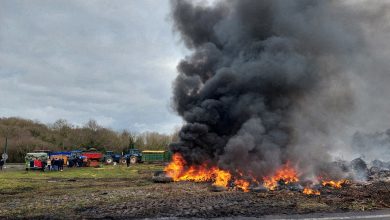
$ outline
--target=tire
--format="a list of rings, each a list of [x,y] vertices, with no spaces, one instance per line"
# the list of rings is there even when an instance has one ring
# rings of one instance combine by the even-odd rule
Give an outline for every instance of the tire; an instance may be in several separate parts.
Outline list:
[[[113,162],[113,158],[106,158],[105,161],[106,164],[112,164]]]
[[[173,181],[173,179],[171,177],[167,176],[166,172],[162,171],[155,171],[153,175],[152,180],[157,183],[168,183]]]
[[[122,158],[121,157],[120,162],[122,165],[126,165],[127,163],[126,158]]]
[[[131,156],[130,159],[130,164],[136,164],[138,161],[137,157],[133,156]]]

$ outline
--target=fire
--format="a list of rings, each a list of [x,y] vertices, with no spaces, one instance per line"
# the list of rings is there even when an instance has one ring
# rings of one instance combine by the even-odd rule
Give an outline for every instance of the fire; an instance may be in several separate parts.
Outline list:
[[[329,181],[322,181],[322,185],[325,186],[327,186],[338,189],[342,188],[343,185],[348,183],[350,181],[346,180],[342,180],[338,181],[331,180]]]
[[[317,190],[316,190],[309,188],[304,188],[303,193],[307,195],[320,195],[321,193]]]
[[[172,162],[166,166],[164,170],[168,176],[172,177],[173,181],[183,181],[206,182],[213,182],[214,186],[228,187],[233,182],[235,187],[245,192],[248,192],[251,184],[259,184],[259,181],[253,175],[236,170],[233,174],[229,171],[221,169],[216,166],[209,166],[211,165],[206,163],[199,165],[188,165],[180,153],[175,153],[172,158]],[[297,182],[299,181],[298,172],[288,163],[279,168],[272,176],[263,177],[263,185],[270,190],[275,190],[280,182],[287,184]],[[327,181],[323,180],[321,182],[322,185],[338,189],[348,182],[348,180],[343,180],[337,181],[331,180]],[[320,195],[319,191],[306,186],[302,193],[309,195]]]
[[[236,187],[244,191],[245,192],[249,192],[250,181],[249,183],[248,181],[241,179],[236,179],[234,183]]]
[[[298,175],[295,169],[293,168],[287,163],[287,164],[278,169],[273,176],[269,177],[264,177],[263,180],[264,181],[263,185],[270,190],[275,190],[278,184],[278,181],[282,181],[286,184],[299,181]]]
[[[182,156],[179,154],[177,153],[172,156],[172,161],[169,165],[164,168],[164,170],[167,174],[169,176],[175,181],[179,181],[182,173],[186,164],[186,162]]]
[[[213,185],[220,186],[227,186],[231,178],[231,174],[229,172],[215,168],[214,170],[213,168],[213,173],[214,173],[216,177],[215,178],[215,183],[214,181]]]
[[[164,170],[167,174],[169,176],[175,181],[188,181],[201,182],[214,181],[213,185],[220,186],[227,186],[231,178],[231,174],[227,171],[222,170],[216,167],[209,167],[205,164],[197,166],[191,166],[187,169],[187,164],[183,157],[179,153],[175,153],[172,158],[172,162],[167,166],[166,166]]]

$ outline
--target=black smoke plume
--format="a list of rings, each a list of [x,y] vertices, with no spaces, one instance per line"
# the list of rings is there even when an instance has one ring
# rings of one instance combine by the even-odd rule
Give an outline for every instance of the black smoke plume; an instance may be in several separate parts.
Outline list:
[[[221,1],[211,4],[199,1],[176,0],[171,2],[174,28],[180,35],[185,45],[192,53],[181,61],[177,67],[179,74],[174,83],[173,106],[186,123],[180,131],[180,141],[171,145],[171,149],[182,154],[189,163],[198,164],[206,161],[232,171],[238,170],[258,176],[267,175],[281,165],[289,161],[298,166],[305,172],[309,173],[321,166],[321,162],[327,161],[329,148],[328,137],[332,132],[332,128],[338,128],[339,124],[354,107],[354,97],[349,80],[348,67],[351,63],[351,55],[361,53],[366,47],[358,13],[342,1],[298,0],[294,1],[276,0],[233,0]]]

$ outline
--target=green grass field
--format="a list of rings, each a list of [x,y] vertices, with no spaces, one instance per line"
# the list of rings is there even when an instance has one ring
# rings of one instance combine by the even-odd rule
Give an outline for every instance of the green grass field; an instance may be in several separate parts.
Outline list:
[[[0,172],[0,178],[2,179],[9,180],[29,178],[30,179],[39,179],[62,178],[131,178],[135,176],[138,172],[149,171],[160,170],[164,167],[162,165],[148,164],[138,164],[130,167],[122,166],[104,166],[100,168],[92,168],[88,167],[84,168],[72,168],[66,169],[62,172],[54,171],[48,171],[44,172],[38,171],[18,171]]]
[[[145,185],[150,184],[149,178],[154,171],[163,169],[163,165],[149,165],[139,164],[131,167],[121,166],[106,166],[99,168],[74,168],[66,169],[62,172],[56,171],[45,172],[37,171],[14,171],[0,172],[0,196],[28,194],[30,192],[38,193],[43,192],[50,192],[51,190],[62,191],[62,188],[69,189],[87,188],[85,187],[91,188],[98,187],[107,182],[122,181],[128,181],[134,183],[134,185]]]

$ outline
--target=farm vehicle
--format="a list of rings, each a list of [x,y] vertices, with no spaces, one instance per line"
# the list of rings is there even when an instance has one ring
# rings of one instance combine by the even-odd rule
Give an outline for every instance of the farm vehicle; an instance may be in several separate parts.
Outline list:
[[[26,156],[26,169],[43,169],[48,159],[52,160],[63,160],[65,166],[68,165],[68,167],[99,167],[101,163],[108,164],[113,164],[114,162],[120,164],[126,164],[128,163],[133,164],[147,162],[145,163],[166,162],[170,161],[172,154],[170,151],[153,151],[149,150],[141,151],[137,149],[130,149],[122,154],[113,152],[114,151],[108,151],[104,154],[93,148],[87,151],[76,150],[65,152],[54,152],[43,150],[32,153],[28,153]],[[36,162],[37,158],[42,162],[41,166],[37,160]]]
[[[129,160],[130,164],[132,164],[141,163],[142,161],[142,153],[137,149],[129,149],[124,156],[125,160]]]
[[[142,153],[137,149],[131,149],[129,150],[123,154],[114,153],[113,151],[106,151],[106,153],[103,158],[103,162],[106,164],[111,164],[115,162],[119,164],[127,164],[128,159],[129,161],[129,163],[132,164],[138,163],[142,162]]]
[[[44,171],[45,170],[46,162],[49,158],[48,154],[46,153],[27,153],[25,157],[25,159],[26,171],[31,170],[40,170]]]
[[[112,151],[106,151],[106,153],[103,158],[103,162],[106,164],[118,163],[119,165],[119,163],[124,164],[126,164],[126,158],[123,157],[122,154],[115,153]]]
[[[84,164],[88,167],[99,167],[103,158],[103,154],[99,152],[95,152],[94,151],[90,152],[84,152],[80,155],[83,157],[83,164]]]
[[[172,153],[171,151],[161,150],[144,150],[146,151],[142,151],[142,161],[146,163],[156,163],[167,162],[171,161]]]

